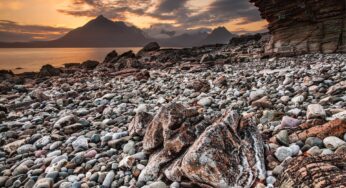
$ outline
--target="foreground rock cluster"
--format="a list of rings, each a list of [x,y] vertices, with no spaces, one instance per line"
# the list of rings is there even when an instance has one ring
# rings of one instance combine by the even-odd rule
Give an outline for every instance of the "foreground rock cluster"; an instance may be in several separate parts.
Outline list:
[[[263,36],[253,36],[245,39],[234,39],[230,45],[183,49],[162,49],[154,42],[136,54],[129,52],[119,55],[113,50],[102,63],[89,61],[79,64],[70,64],[63,68],[44,66],[38,74],[28,73],[17,76],[8,71],[0,72],[2,78],[0,104],[0,187],[64,187],[147,187],[151,188],[164,187],[295,187],[341,187],[345,186],[346,146],[346,54],[315,54],[292,57],[260,59]]]

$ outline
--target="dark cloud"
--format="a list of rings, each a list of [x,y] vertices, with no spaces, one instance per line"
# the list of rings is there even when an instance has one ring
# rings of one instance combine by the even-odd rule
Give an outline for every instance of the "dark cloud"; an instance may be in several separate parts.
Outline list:
[[[186,26],[205,25],[211,25],[215,26],[226,23],[232,20],[240,18],[244,20],[242,24],[246,24],[247,23],[261,20],[260,14],[256,8],[247,0],[216,0],[210,4],[206,11],[200,13],[196,15],[190,17],[186,20],[181,20]]]
[[[161,0],[158,5],[156,11],[158,13],[170,13],[180,9],[183,7],[184,7],[188,0]]]
[[[133,13],[139,15],[143,15],[147,9],[151,6],[150,0],[119,0],[115,1],[93,0],[73,0],[72,4],[66,9],[59,9],[58,11],[62,13],[70,15],[77,16],[95,17],[102,14],[107,17],[112,19],[123,20],[126,18],[126,13]]]
[[[176,33],[176,31],[170,31],[163,29],[162,29],[160,33],[161,34],[168,35],[166,36],[173,37]]]
[[[67,9],[58,11],[75,16],[83,16],[94,17],[101,14],[113,19],[121,20],[125,20],[127,13],[137,14],[139,16],[150,16],[163,21],[174,21],[178,25],[186,27],[192,27],[215,26],[226,23],[234,19],[240,18],[244,19],[243,24],[255,21],[261,20],[258,10],[247,0],[214,0],[205,8],[203,12],[197,12],[200,11],[187,6],[189,1],[190,0],[155,0],[157,1],[149,0],[115,0],[111,1],[99,0],[73,0],[71,7]],[[87,5],[89,8],[83,9],[82,7]],[[147,11],[150,9],[154,9],[155,10]]]
[[[214,26],[212,27],[220,26],[232,20],[241,18],[241,22],[237,22],[237,30],[241,30],[241,26],[248,23],[261,20],[258,10],[247,0],[211,0],[209,5],[200,10],[189,6],[191,0],[71,0],[70,5],[64,9],[57,10],[65,14],[82,17],[83,16],[93,18],[101,14],[111,19],[126,21],[126,14],[131,13],[140,16],[148,16],[158,19],[161,23],[154,24],[149,28],[144,29],[150,36],[161,37],[175,36],[185,32],[192,32],[196,31],[195,27],[198,30],[204,30],[204,28]],[[25,40],[48,39],[56,38],[69,30],[66,28],[59,28],[46,26],[28,25],[21,25],[14,22],[2,20],[0,23],[0,39],[9,38],[18,38],[18,40]]]
[[[49,40],[57,38],[61,36],[67,32],[71,30],[72,29],[60,27],[45,26],[37,25],[25,25],[19,24],[15,22],[7,20],[0,20],[0,41],[5,42],[11,42],[15,41],[19,42],[37,40]]]

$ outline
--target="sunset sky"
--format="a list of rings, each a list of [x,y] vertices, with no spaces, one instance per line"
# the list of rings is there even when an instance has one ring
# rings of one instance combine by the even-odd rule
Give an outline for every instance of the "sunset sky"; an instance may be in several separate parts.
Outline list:
[[[258,10],[246,0],[0,0],[0,41],[10,42],[15,41],[45,40],[57,38],[72,29],[83,25],[90,20],[102,14],[106,17],[115,21],[124,21],[134,25],[153,35],[158,31],[164,30],[178,33],[196,29],[207,28],[211,29],[220,26],[224,26],[230,31],[236,33],[259,32],[265,30],[267,22],[260,18]]]

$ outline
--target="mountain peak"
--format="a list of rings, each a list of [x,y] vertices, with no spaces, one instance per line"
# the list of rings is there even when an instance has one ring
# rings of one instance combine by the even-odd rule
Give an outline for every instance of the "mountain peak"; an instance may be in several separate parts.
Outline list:
[[[227,44],[229,40],[233,37],[233,34],[226,29],[225,27],[221,26],[216,28],[215,28],[202,43],[202,45],[215,44]]]
[[[230,33],[224,26],[221,26],[216,28],[211,32],[217,32]]]
[[[97,16],[96,19],[108,19],[105,17],[101,14],[102,15]]]

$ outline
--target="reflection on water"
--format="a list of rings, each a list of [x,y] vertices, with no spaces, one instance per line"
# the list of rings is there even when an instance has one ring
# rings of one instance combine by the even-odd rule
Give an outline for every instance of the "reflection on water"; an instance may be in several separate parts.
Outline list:
[[[127,51],[132,50],[136,53],[142,48],[4,48],[0,49],[0,69],[11,70],[15,73],[19,73],[33,71],[38,71],[43,66],[41,65],[50,64],[57,67],[62,67],[66,63],[80,63],[86,60],[96,60],[101,62],[109,52],[115,49],[119,54]]]

